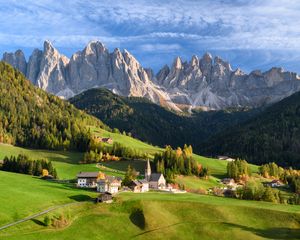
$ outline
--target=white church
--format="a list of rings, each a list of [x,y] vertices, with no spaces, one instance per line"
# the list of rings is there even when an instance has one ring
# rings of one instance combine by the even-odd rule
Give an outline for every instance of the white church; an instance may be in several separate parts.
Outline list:
[[[151,168],[149,160],[147,160],[147,162],[145,170],[145,179],[148,183],[149,181],[149,188],[152,189],[165,189],[166,187],[166,181],[162,173],[151,173]]]

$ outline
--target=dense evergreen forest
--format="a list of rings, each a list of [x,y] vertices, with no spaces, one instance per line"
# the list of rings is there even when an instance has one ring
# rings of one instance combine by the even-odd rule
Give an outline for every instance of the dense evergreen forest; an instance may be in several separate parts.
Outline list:
[[[174,147],[193,144],[195,153],[200,152],[199,143],[211,136],[229,127],[246,120],[257,113],[259,111],[239,111],[241,112],[227,111],[195,112],[192,116],[184,115],[179,115],[151,102],[146,99],[134,97],[122,97],[114,94],[108,90],[104,89],[91,89],[74,97],[70,101],[75,106],[100,119],[112,128],[117,128],[121,131],[129,132],[135,137],[149,143],[163,147],[167,145]]]
[[[19,173],[37,176],[48,176],[49,173],[54,179],[58,178],[56,169],[52,165],[51,161],[43,160],[32,160],[26,155],[19,154],[17,157],[13,156],[4,158],[3,163],[0,169],[0,170]]]
[[[27,147],[51,149],[67,149],[86,150],[89,144],[90,139],[90,135],[86,127],[88,125],[93,125],[101,127],[106,127],[101,121],[96,119],[77,109],[69,103],[43,91],[34,86],[18,71],[14,69],[9,65],[0,61],[0,142],[18,145]]]
[[[271,162],[275,162],[281,166],[291,166],[299,168],[300,166],[300,93],[297,93],[269,107],[252,119],[244,123],[229,129],[221,134],[219,134],[212,138],[206,143],[202,145],[201,150],[202,154],[210,155],[223,154],[235,157],[240,157],[247,160],[249,162],[259,164]]]

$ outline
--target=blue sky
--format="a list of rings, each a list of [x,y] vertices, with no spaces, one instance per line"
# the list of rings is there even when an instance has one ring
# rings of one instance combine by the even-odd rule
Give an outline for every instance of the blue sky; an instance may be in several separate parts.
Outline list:
[[[0,52],[13,51],[23,49],[28,57],[34,48],[42,48],[43,41],[47,39],[53,42],[54,46],[67,56],[83,48],[90,40],[100,40],[111,50],[117,47],[127,49],[134,54],[144,67],[151,67],[157,70],[165,64],[171,64],[175,56],[179,55],[185,60],[189,60],[193,54],[200,55],[207,51],[219,56],[231,62],[234,67],[239,67],[248,72],[255,69],[265,70],[273,66],[281,66],[288,70],[300,72],[300,0],[270,0],[266,1],[250,0],[157,0],[143,0],[101,1],[91,0],[87,1],[79,0],[41,0],[37,1],[23,0],[0,0]]]

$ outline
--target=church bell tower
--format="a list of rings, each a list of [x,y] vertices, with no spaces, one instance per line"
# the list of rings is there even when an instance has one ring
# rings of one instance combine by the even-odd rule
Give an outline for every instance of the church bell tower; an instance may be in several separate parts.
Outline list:
[[[145,180],[150,181],[151,172],[151,168],[149,159],[148,158],[145,170]]]

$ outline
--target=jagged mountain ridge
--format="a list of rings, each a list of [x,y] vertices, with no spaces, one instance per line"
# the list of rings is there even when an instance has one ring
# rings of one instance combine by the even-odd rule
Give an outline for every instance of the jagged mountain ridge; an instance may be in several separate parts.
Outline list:
[[[224,109],[230,107],[257,107],[278,101],[300,90],[300,78],[296,73],[286,72],[281,68],[273,68],[266,72],[254,71],[248,74],[239,69],[233,70],[229,63],[218,57],[213,58],[208,52],[200,60],[196,55],[188,62],[183,62],[180,58],[176,57],[171,68],[166,64],[155,76],[151,69],[145,69],[127,50],[121,51],[117,48],[111,53],[100,41],[91,41],[84,49],[73,54],[70,59],[58,52],[49,41],[45,41],[43,51],[35,49],[27,62],[23,53],[20,49],[14,53],[3,53],[3,60],[23,72],[34,84],[47,91],[65,98],[69,98],[87,89],[98,87],[104,87],[122,96],[132,96],[148,98],[153,102],[177,111],[184,107],[192,108],[203,107],[210,109]]]

